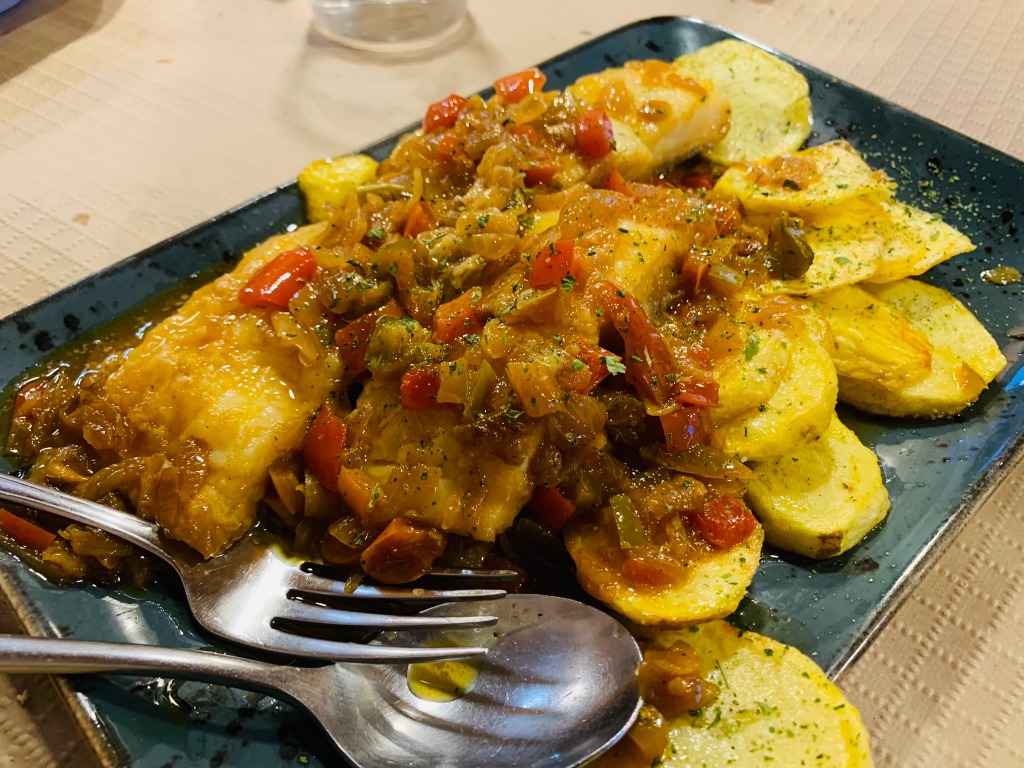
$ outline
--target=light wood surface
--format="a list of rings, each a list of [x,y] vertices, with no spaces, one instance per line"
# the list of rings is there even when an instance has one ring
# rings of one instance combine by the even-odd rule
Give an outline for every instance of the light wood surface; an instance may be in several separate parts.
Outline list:
[[[420,117],[424,103],[451,92],[466,93],[627,22],[658,15],[695,15],[740,32],[1015,156],[1024,159],[1024,3],[1017,0],[713,0],[598,3],[588,0],[493,2],[470,0],[471,22],[463,34],[442,50],[405,58],[356,53],[328,42],[310,30],[307,0],[28,0],[0,17],[0,316],[289,179],[311,158],[353,150]],[[863,656],[839,681],[866,718],[877,766],[1018,766],[1024,764],[1024,719],[1017,701],[1024,684],[1024,515],[1024,474],[1017,470],[977,513]],[[59,714],[37,690],[24,702],[25,679],[0,678],[0,766],[80,765],[52,733]]]

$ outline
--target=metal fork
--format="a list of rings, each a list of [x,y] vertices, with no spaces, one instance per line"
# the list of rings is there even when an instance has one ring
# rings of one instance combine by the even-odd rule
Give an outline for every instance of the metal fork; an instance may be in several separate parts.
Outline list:
[[[369,632],[393,630],[461,628],[491,626],[498,620],[492,616],[448,616],[402,615],[337,607],[342,603],[385,610],[397,604],[427,605],[442,602],[502,597],[507,593],[500,589],[431,589],[360,584],[353,589],[345,581],[326,576],[322,565],[287,559],[278,549],[252,535],[241,540],[224,553],[206,561],[185,545],[166,538],[152,522],[55,490],[0,473],[0,499],[52,513],[105,531],[135,545],[160,558],[179,574],[193,616],[207,631],[236,643],[274,653],[347,662],[402,663],[469,657],[487,653],[484,647],[392,647],[314,636],[339,628]],[[503,580],[515,575],[509,571],[434,569],[429,575],[437,580]]]

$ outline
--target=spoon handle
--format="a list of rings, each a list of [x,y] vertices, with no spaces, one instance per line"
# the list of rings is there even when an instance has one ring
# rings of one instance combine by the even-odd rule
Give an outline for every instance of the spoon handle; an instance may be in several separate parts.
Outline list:
[[[287,668],[232,656],[208,652],[140,645],[43,638],[14,635],[0,635],[0,671],[15,673],[74,674],[91,673],[143,673],[168,674],[192,680],[230,685],[294,701],[293,697],[273,681],[287,676]]]

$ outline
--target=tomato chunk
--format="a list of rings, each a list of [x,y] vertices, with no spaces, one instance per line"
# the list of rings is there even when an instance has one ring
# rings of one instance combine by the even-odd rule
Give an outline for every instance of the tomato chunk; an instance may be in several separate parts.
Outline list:
[[[338,490],[338,477],[341,469],[346,438],[347,428],[343,420],[326,405],[320,408],[307,431],[302,447],[302,451],[308,467],[324,487],[332,491]]]
[[[730,549],[747,539],[756,529],[758,524],[752,513],[740,499],[727,495],[713,498],[706,502],[701,509],[689,514],[690,524],[712,545],[721,549]]]
[[[0,528],[16,542],[28,548],[39,551],[45,550],[57,538],[54,534],[22,518],[15,515],[0,507]]]
[[[457,94],[453,94],[429,106],[423,120],[423,132],[429,132],[438,128],[451,128],[457,121],[468,100]]]
[[[575,254],[574,240],[563,240],[552,243],[541,251],[533,262],[530,283],[531,287],[541,289],[562,285],[565,277],[572,277],[574,281],[579,276],[580,266]]]
[[[575,132],[577,148],[585,160],[596,162],[611,153],[615,147],[614,135],[611,122],[604,109],[591,109],[582,113],[577,119],[575,126]]]
[[[559,533],[575,511],[575,505],[556,488],[539,486],[534,489],[529,505],[532,517],[545,528],[552,533]]]
[[[368,343],[378,319],[384,316],[397,317],[403,317],[404,314],[397,302],[392,299],[381,307],[363,315],[335,333],[335,343],[340,349],[342,361],[349,376],[356,376],[366,370],[366,351]]]
[[[408,409],[421,409],[439,407],[444,407],[436,401],[440,383],[440,378],[436,366],[428,365],[409,369],[402,374],[400,385],[400,398],[402,406]]]
[[[482,304],[482,292],[479,287],[475,287],[452,300],[438,307],[434,316],[434,335],[441,341],[450,343],[468,334],[475,334],[480,332],[490,314]]]
[[[514,104],[519,102],[529,94],[540,92],[546,82],[546,75],[537,68],[527,70],[504,77],[494,82],[494,89],[506,104]]]
[[[239,292],[239,300],[248,306],[260,308],[286,309],[289,302],[316,272],[317,264],[309,249],[304,246],[280,254],[258,271]]]

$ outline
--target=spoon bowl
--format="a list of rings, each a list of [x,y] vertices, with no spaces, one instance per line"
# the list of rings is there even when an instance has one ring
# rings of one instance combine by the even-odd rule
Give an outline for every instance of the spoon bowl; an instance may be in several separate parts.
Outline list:
[[[634,722],[641,705],[636,677],[641,651],[622,624],[598,609],[564,598],[535,595],[515,595],[472,604],[474,609],[499,618],[495,626],[454,634],[458,641],[486,646],[489,653],[472,661],[476,674],[465,693],[448,702],[421,698],[410,690],[407,665],[336,664],[313,667],[282,666],[214,653],[139,646],[0,636],[0,670],[25,673],[146,672],[231,684],[290,700],[316,718],[339,751],[360,768],[386,768],[415,765],[508,768],[523,766],[579,766],[614,744]],[[428,646],[454,638],[439,638],[437,629],[418,632],[412,642]],[[429,610],[442,615],[447,611],[466,612],[466,604],[445,604]],[[386,634],[374,642],[386,645],[399,640]],[[403,633],[402,644],[410,644],[409,633]]]

